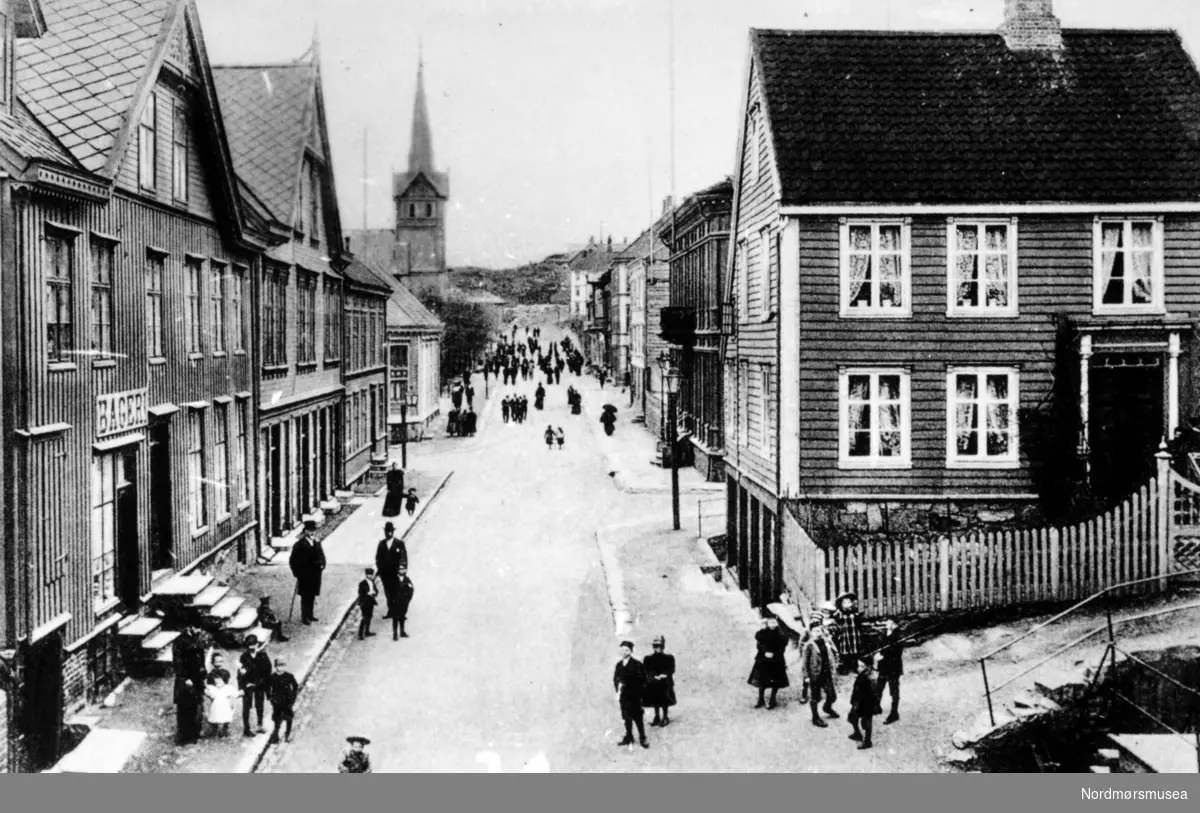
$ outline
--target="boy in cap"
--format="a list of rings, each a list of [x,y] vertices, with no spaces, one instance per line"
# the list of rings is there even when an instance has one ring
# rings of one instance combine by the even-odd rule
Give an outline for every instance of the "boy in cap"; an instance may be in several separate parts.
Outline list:
[[[351,747],[345,754],[339,768],[339,773],[371,773],[370,756],[364,751],[364,747],[370,744],[370,740],[360,736],[351,736],[346,738]]]
[[[269,630],[273,640],[280,642],[286,642],[290,639],[283,634],[283,622],[279,620],[270,606],[271,599],[269,595],[260,596],[260,604],[257,610],[257,626]]]
[[[265,650],[265,643],[253,635],[249,635],[246,640],[244,652],[240,656],[238,674],[237,672],[238,687],[242,692],[243,737],[253,737],[254,733],[249,726],[252,707],[257,713],[257,733],[265,733],[264,722],[264,714],[267,686],[271,676],[272,664],[269,656]]]
[[[397,640],[401,637],[409,637],[405,629],[407,611],[415,591],[414,585],[407,575],[407,565],[400,565],[398,572],[396,590],[395,611],[392,617],[393,625],[393,641]]]
[[[285,659],[275,658],[275,671],[270,677],[268,687],[272,709],[272,716],[274,727],[269,742],[276,745],[279,741],[279,735],[282,724],[286,723],[284,739],[289,742],[294,718],[294,707],[299,691],[299,687],[294,675],[287,671]]]
[[[891,700],[890,712],[884,721],[885,726],[899,721],[898,709],[900,698],[900,679],[903,673],[903,644],[896,620],[888,617],[885,621],[885,633],[877,670],[878,677],[876,685],[877,713],[882,713],[881,704],[885,688],[890,690]]]
[[[858,750],[865,750],[872,747],[873,720],[876,710],[877,698],[875,692],[873,676],[873,658],[863,656],[860,668],[854,682],[850,699],[850,710],[848,718],[854,732],[848,738],[859,742]]]
[[[646,681],[643,666],[640,662],[632,657],[633,645],[631,641],[622,641],[620,645],[621,658],[614,668],[613,683],[625,730],[625,736],[617,745],[624,746],[633,744],[633,728],[636,724],[642,748],[649,748],[649,743],[645,733],[642,700],[642,696]]]
[[[375,569],[367,566],[364,577],[360,582],[358,588],[358,602],[361,614],[361,619],[358,632],[358,639],[362,640],[366,637],[371,637],[375,635],[370,629],[374,611],[377,604],[378,589],[375,579]]]

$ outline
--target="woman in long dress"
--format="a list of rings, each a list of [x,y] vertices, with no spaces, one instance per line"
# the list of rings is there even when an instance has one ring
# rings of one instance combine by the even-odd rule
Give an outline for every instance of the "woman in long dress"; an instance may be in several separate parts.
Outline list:
[[[790,686],[785,663],[785,653],[788,643],[787,636],[779,629],[777,619],[771,614],[764,619],[764,626],[755,635],[757,650],[753,668],[748,680],[749,684],[758,688],[758,699],[755,708],[776,708],[778,690]],[[765,702],[765,693],[768,688],[771,692],[769,702]]]
[[[652,652],[643,659],[643,668],[646,675],[646,682],[643,692],[642,707],[654,709],[654,718],[650,726],[666,726],[670,724],[669,709],[677,703],[674,688],[674,676],[676,668],[674,655],[665,654],[665,638],[659,635],[652,642]]]
[[[386,475],[387,494],[382,512],[383,516],[388,517],[398,516],[401,512],[405,493],[404,484],[404,472],[398,468],[397,463],[392,463]]]

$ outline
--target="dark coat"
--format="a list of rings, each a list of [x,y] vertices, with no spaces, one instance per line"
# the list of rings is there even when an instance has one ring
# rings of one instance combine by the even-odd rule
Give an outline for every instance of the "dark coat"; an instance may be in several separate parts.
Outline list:
[[[676,702],[673,676],[676,670],[675,656],[664,653],[653,652],[644,658],[643,664],[646,680],[642,701],[643,707],[657,707],[661,708],[674,706]],[[660,680],[659,675],[664,675]]]
[[[880,677],[885,678],[903,675],[903,645],[899,629],[888,635],[885,635],[881,652],[882,656],[878,671]]]
[[[277,719],[282,719],[294,711],[294,707],[299,691],[299,686],[294,676],[290,672],[272,673],[269,679],[268,692],[272,707],[273,717]]]
[[[386,517],[398,516],[401,511],[404,492],[404,472],[398,469],[390,469],[386,474],[387,493],[382,511],[382,515]]]
[[[293,547],[289,560],[291,570],[297,581],[297,594],[304,596],[320,596],[322,573],[326,566],[326,558],[324,552],[319,543],[314,543],[307,537],[302,537]]]
[[[369,756],[365,752],[349,750],[345,754],[342,762],[339,766],[339,773],[372,773]]]
[[[398,603],[402,609],[406,609],[414,595],[415,589],[413,583],[409,577],[405,576],[400,578],[397,587],[396,598]]]
[[[241,654],[239,661],[239,669],[237,677],[239,690],[253,689],[259,691],[265,691],[273,668],[270,656],[264,650],[259,650],[253,653],[246,651]]]
[[[822,639],[826,646],[827,657],[822,656],[818,642],[810,638],[803,646],[800,663],[805,676],[811,685],[825,688],[825,684],[832,684],[832,671],[836,663],[838,653],[832,642],[827,639]]]
[[[748,683],[759,688],[779,689],[788,687],[790,683],[788,677],[784,657],[788,642],[788,636],[780,629],[763,628],[755,633],[757,652],[751,674],[748,679]]]
[[[376,569],[380,577],[386,580],[394,580],[398,574],[398,568],[402,565],[407,566],[408,560],[406,545],[401,539],[392,536],[392,540],[384,539],[378,543],[375,559]]]
[[[373,611],[377,603],[377,589],[374,584],[373,580],[365,578],[360,581],[358,588],[358,602],[360,607],[364,612]]]
[[[195,635],[186,632],[175,640],[173,651],[175,679],[174,701],[178,704],[191,705],[200,703],[207,678],[207,672],[205,660],[207,647],[210,641],[205,633],[201,632]]]
[[[643,716],[642,698],[646,680],[645,672],[642,664],[636,659],[631,657],[628,661],[618,661],[614,669],[613,680],[614,688],[618,694],[619,705],[623,719],[637,719]]]
[[[863,669],[856,676],[851,693],[850,700],[851,712],[856,718],[871,717],[875,716],[878,699],[875,694],[874,683],[869,670]]]

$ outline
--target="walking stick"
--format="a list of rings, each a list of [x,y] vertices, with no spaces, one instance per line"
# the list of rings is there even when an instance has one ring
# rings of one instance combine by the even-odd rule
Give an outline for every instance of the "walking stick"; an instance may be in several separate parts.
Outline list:
[[[295,600],[298,593],[298,580],[295,585],[290,608],[288,620],[289,624],[292,622],[294,611]]]

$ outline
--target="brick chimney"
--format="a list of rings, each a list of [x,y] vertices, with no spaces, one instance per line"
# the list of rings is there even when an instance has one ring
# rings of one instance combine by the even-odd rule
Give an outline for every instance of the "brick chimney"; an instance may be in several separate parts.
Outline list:
[[[665,215],[671,211],[673,207],[673,198],[670,194],[663,199],[662,210],[662,214]]]
[[[1056,52],[1063,50],[1062,30],[1060,21],[1053,13],[1053,0],[1005,0],[1005,21],[999,30],[1011,51],[1045,51]]]

